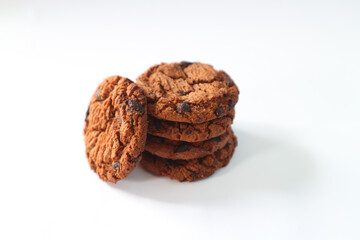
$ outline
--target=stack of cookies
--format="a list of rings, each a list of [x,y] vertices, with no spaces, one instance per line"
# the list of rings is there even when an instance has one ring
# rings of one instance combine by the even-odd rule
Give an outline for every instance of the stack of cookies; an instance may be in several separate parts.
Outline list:
[[[238,99],[239,91],[231,78],[224,71],[217,71],[210,65],[198,63],[182,62],[181,63],[161,64],[152,67],[140,76],[136,82],[144,91],[147,97],[148,121],[148,134],[141,164],[148,171],[156,175],[166,176],[181,181],[192,181],[204,178],[211,175],[219,168],[227,165],[232,156],[237,143],[236,137],[230,128],[235,114],[234,107]]]
[[[211,65],[196,63],[183,62],[176,63],[155,65],[140,76],[135,83],[129,79],[119,76],[113,76],[106,79],[99,85],[92,97],[86,114],[84,131],[86,151],[86,155],[91,169],[97,173],[102,180],[113,182],[126,178],[139,163],[148,171],[156,175],[165,176],[181,181],[192,181],[204,178],[211,175],[218,169],[227,165],[233,154],[238,141],[230,128],[235,114],[234,107],[238,100],[239,91],[230,77],[224,71],[215,71]]]

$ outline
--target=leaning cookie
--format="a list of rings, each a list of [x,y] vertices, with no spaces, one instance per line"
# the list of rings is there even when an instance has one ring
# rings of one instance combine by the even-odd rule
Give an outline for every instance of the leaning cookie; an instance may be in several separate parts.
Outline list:
[[[147,106],[146,98],[142,90],[134,83],[129,79],[118,76],[113,76],[104,80],[99,86],[91,99],[87,113],[84,131],[86,150],[86,154],[90,166],[99,176],[103,180],[115,183],[119,180],[124,178],[137,166],[141,159],[141,153],[143,152],[146,140],[147,128]]]
[[[231,78],[223,71],[217,71],[210,65],[199,63],[180,62],[182,63],[176,63],[155,65],[138,77],[137,83],[145,92],[148,99],[148,113],[157,118],[172,121],[194,123],[201,123],[225,116],[233,109],[238,100],[239,91]]]
[[[193,181],[205,178],[211,175],[218,169],[227,165],[229,162],[234,152],[235,148],[237,144],[237,140],[235,136],[232,136],[224,147],[213,154],[201,158],[189,160],[170,160],[155,156],[145,151],[141,164],[145,169],[155,175],[162,176],[167,176],[171,178],[180,181]]]
[[[198,142],[208,140],[215,137],[219,136],[225,133],[227,129],[231,126],[234,118],[235,111],[231,110],[226,116],[219,118],[206,122],[197,124],[193,124],[178,122],[162,120],[156,118],[149,115],[148,118],[149,122],[148,129],[148,133],[152,135],[178,141],[193,142]]]
[[[230,128],[225,133],[217,137],[201,142],[186,142],[176,141],[154,136],[148,134],[148,139],[145,146],[145,150],[150,153],[157,156],[168,159],[176,160],[180,159],[182,160],[186,160],[203,157],[207,155],[211,154],[220,149],[224,147],[233,134]]]

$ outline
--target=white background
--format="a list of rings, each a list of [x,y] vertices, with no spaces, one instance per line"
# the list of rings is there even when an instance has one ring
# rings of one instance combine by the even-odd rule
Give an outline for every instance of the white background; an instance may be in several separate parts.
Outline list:
[[[360,135],[360,1],[352,1],[173,1],[24,1],[0,0],[0,128],[0,239],[245,239],[360,239],[359,221],[360,211],[360,155],[359,151]],[[181,183],[164,178],[155,177],[138,167],[127,179],[114,184],[102,182],[90,169],[86,160],[82,133],[85,114],[89,100],[98,84],[107,76],[117,74],[134,79],[153,64],[182,60],[199,61],[212,64],[216,69],[224,69],[235,80],[241,91],[233,128],[238,137],[239,145],[230,164],[206,180],[190,183]]]

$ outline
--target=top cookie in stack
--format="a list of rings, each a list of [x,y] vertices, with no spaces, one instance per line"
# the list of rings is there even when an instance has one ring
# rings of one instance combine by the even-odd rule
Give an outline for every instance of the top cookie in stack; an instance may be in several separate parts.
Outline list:
[[[210,65],[198,63],[181,62],[179,63],[162,64],[153,66],[138,78],[136,83],[145,91],[148,101],[148,113],[156,118],[171,121],[192,123],[194,124],[201,123],[222,117],[231,112],[237,102],[239,93],[238,89],[230,77],[223,71],[217,71]]]
[[[137,79],[137,83],[145,92],[148,102],[149,125],[148,130],[148,138],[142,163],[146,169],[158,175],[165,175],[181,181],[191,181],[207,177],[220,167],[225,166],[230,159],[236,145],[236,138],[232,132],[230,126],[234,117],[234,107],[238,100],[239,91],[231,78],[223,71],[217,71],[210,65],[199,63],[181,62],[167,64],[163,63],[150,68]],[[213,159],[208,161],[203,159]]]

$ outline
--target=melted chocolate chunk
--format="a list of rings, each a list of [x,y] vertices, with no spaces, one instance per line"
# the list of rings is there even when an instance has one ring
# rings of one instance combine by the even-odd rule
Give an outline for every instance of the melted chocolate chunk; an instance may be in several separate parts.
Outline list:
[[[178,94],[182,96],[186,95],[185,91],[181,90],[177,92]]]
[[[221,137],[217,136],[219,137],[215,137],[211,139],[216,142],[221,142]]]
[[[216,109],[214,113],[215,113],[216,116],[222,116],[225,112],[223,108],[220,107]]]
[[[88,106],[86,113],[85,121],[86,121],[89,114],[89,108]]]
[[[138,162],[139,160],[139,156],[134,158],[130,160],[128,161],[130,162]]]
[[[229,87],[233,86],[234,84],[233,80],[227,77],[224,77],[224,81],[226,82]]]
[[[228,103],[229,109],[233,109],[235,105],[233,101],[230,100]]]
[[[112,165],[113,170],[115,171],[121,167],[121,163],[118,162],[114,162]]]
[[[186,143],[182,143],[179,145],[178,146],[175,151],[175,153],[181,153],[187,151],[189,149],[189,145]]]
[[[150,93],[149,96],[151,98],[156,99],[156,94],[154,93]]]
[[[186,112],[190,112],[190,103],[188,102],[181,102],[183,103],[178,103],[177,106],[177,112],[181,114],[184,114]]]
[[[185,68],[192,64],[193,64],[193,62],[183,61],[181,61],[179,65],[183,68]]]
[[[143,105],[140,103],[136,101],[130,100],[129,99],[128,104],[130,107],[132,109],[136,111],[142,113],[140,114],[144,114],[145,110]]]

